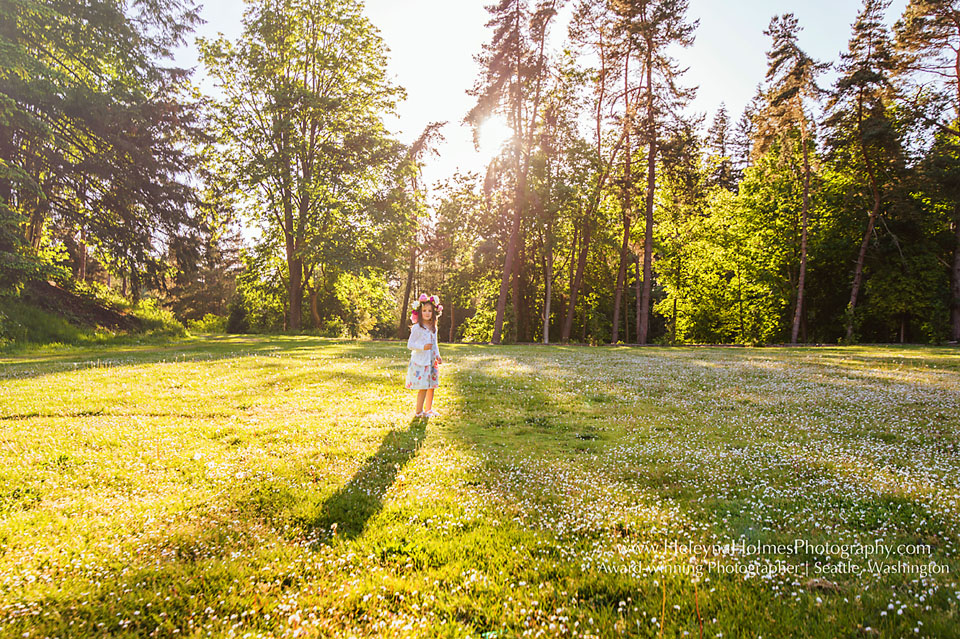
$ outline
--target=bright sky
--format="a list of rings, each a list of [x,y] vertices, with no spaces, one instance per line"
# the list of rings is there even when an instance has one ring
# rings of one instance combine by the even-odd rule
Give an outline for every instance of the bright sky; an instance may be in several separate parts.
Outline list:
[[[482,172],[501,134],[492,126],[487,147],[476,153],[468,127],[459,124],[474,102],[466,93],[479,74],[473,57],[489,39],[485,6],[493,0],[366,0],[368,18],[379,28],[390,53],[390,70],[395,82],[407,90],[408,99],[398,107],[399,117],[387,119],[387,126],[403,142],[412,142],[429,122],[448,120],[438,157],[431,158],[424,170],[424,179],[429,185],[453,175],[456,170]],[[680,63],[689,67],[684,86],[699,86],[698,96],[691,109],[707,113],[708,124],[720,102],[724,102],[735,121],[765,74],[768,38],[762,34],[774,14],[793,12],[801,24],[800,44],[811,56],[824,61],[837,60],[841,51],[845,50],[852,23],[862,3],[858,0],[691,0],[688,18],[700,20],[694,46],[681,52]],[[204,3],[202,16],[207,22],[199,28],[198,35],[213,37],[219,32],[234,40],[240,33],[243,4],[237,0],[199,0]],[[892,24],[902,12],[908,0],[892,0],[887,21]],[[177,62],[188,67],[196,64],[195,46],[181,51]],[[826,88],[832,80],[832,75],[820,82]],[[557,38],[565,36],[565,27],[561,27]]]

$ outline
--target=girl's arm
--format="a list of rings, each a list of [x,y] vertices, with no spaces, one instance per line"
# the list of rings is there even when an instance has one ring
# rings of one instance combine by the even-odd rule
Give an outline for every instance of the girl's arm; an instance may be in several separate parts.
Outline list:
[[[410,337],[408,337],[407,348],[411,350],[422,350],[424,343],[421,335],[419,331],[419,325],[415,324],[411,327]]]

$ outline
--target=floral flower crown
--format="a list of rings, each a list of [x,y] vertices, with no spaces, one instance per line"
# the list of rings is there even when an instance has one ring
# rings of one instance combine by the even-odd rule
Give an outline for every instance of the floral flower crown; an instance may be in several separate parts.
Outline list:
[[[432,303],[435,309],[435,315],[438,319],[442,314],[443,306],[439,302],[439,297],[435,295],[431,295],[429,296],[424,293],[422,293],[417,300],[411,303],[411,322],[417,323],[419,319],[419,312],[423,303],[428,302]]]

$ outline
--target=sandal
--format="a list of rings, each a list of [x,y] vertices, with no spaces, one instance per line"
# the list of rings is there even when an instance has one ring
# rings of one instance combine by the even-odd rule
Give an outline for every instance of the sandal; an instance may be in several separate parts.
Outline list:
[[[440,414],[432,409],[431,409],[427,411],[425,411],[424,415],[428,417],[438,417],[439,415]]]

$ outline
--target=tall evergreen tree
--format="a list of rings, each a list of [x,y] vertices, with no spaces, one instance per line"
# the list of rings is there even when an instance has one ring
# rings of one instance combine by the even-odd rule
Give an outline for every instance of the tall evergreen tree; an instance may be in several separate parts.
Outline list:
[[[802,157],[803,194],[801,216],[801,231],[796,299],[790,340],[793,345],[797,343],[801,324],[807,263],[807,249],[810,202],[811,165],[809,156],[812,143],[811,120],[806,111],[810,103],[818,98],[821,92],[816,83],[816,76],[829,66],[818,62],[805,53],[798,45],[799,24],[792,13],[773,17],[765,33],[772,39],[771,49],[767,52],[768,64],[766,78],[769,85],[766,94],[766,111],[761,121],[761,127],[758,132],[761,152],[775,137],[784,142],[793,131],[798,131]]]
[[[614,5],[623,19],[641,57],[645,79],[643,95],[641,99],[642,121],[640,125],[640,140],[646,147],[647,168],[645,198],[643,277],[641,297],[640,323],[637,336],[637,343],[646,344],[648,339],[653,273],[652,265],[654,234],[654,204],[656,196],[656,170],[658,159],[659,140],[685,104],[695,96],[695,89],[684,88],[678,83],[684,71],[669,53],[675,46],[686,47],[693,45],[695,31],[699,21],[687,22],[688,0],[614,0]]]
[[[187,180],[197,161],[188,148],[201,135],[196,107],[186,98],[188,71],[163,65],[199,20],[196,7],[190,0],[161,0],[133,4],[111,0],[33,2],[29,0],[7,0],[0,4],[0,269],[0,280],[18,283],[36,274],[50,221],[63,230],[77,229],[84,244],[94,242],[131,281],[134,298],[144,283],[162,285],[168,246],[197,223],[191,216],[195,195]]]
[[[891,78],[894,62],[892,43],[883,18],[890,0],[866,0],[854,24],[847,51],[841,55],[840,76],[827,106],[830,114],[825,123],[830,129],[829,144],[842,157],[848,169],[856,172],[869,192],[869,210],[866,227],[854,267],[846,320],[846,340],[852,340],[854,330],[854,317],[862,282],[867,249],[884,202],[886,185],[893,180],[901,162],[900,141],[890,113],[893,96]]]
[[[511,206],[512,214],[492,339],[493,343],[500,343],[505,314],[507,293],[511,279],[514,319],[510,326],[515,332],[521,314],[519,252],[522,241],[520,236],[527,189],[527,178],[532,152],[534,132],[541,114],[541,103],[547,74],[546,40],[550,23],[561,4],[561,0],[543,0],[533,9],[527,0],[503,0],[487,8],[492,17],[486,25],[494,30],[491,43],[483,45],[483,52],[477,57],[482,69],[480,79],[469,93],[477,98],[477,102],[464,119],[476,130],[494,113],[504,113],[514,134],[512,146],[514,191]]]
[[[731,143],[734,170],[741,179],[745,169],[750,165],[754,152],[754,141],[757,137],[757,125],[756,121],[763,99],[762,86],[758,85],[754,95],[744,108],[736,124]]]
[[[734,152],[734,130],[725,103],[721,103],[710,127],[707,132],[706,143],[712,152],[713,168],[709,183],[731,191],[735,191],[737,180],[732,156]]]
[[[921,114],[933,111],[925,119],[940,132],[934,150],[945,161],[957,158],[956,147],[960,146],[960,0],[910,0],[903,15],[895,26],[899,73],[907,79],[916,79],[919,86],[910,95]],[[953,208],[953,253],[950,273],[951,285],[950,311],[951,315],[951,339],[960,342],[960,204]],[[942,168],[936,173],[942,176],[953,174],[953,170],[942,170],[943,161],[938,161]],[[947,191],[952,190],[952,185],[942,184]],[[941,104],[950,105],[945,109],[938,109]]]

